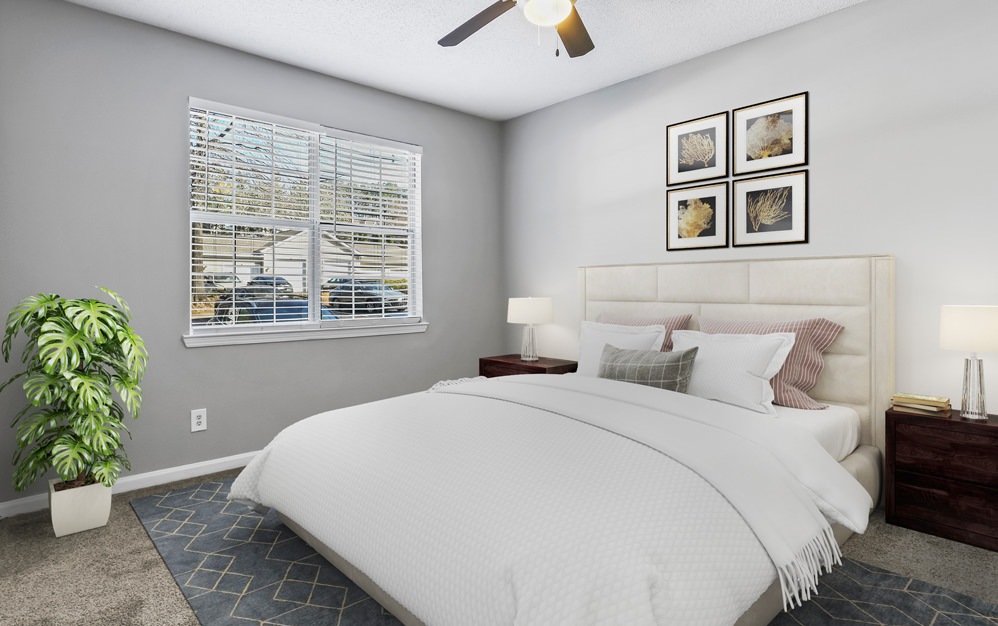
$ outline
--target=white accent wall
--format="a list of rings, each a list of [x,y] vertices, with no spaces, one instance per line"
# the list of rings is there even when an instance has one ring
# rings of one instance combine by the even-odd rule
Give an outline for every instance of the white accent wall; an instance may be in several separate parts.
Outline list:
[[[870,0],[828,16],[601,90],[506,123],[504,137],[505,191],[503,204],[505,271],[509,296],[553,296],[556,322],[537,329],[540,353],[570,359],[577,355],[578,309],[574,274],[579,265],[887,253],[897,257],[897,387],[908,392],[949,395],[959,404],[963,355],[938,348],[939,309],[942,304],[998,304],[998,36],[998,3],[993,0]],[[809,92],[809,244],[665,251],[666,125],[805,91]],[[984,355],[992,412],[998,412],[998,354]],[[507,332],[507,346],[515,350],[518,328]]]

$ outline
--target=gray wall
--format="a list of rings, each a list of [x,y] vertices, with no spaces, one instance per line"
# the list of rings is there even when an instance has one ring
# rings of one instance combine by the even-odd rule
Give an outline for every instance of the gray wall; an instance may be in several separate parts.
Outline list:
[[[871,0],[819,19],[605,89],[508,122],[505,128],[504,260],[510,296],[549,295],[555,297],[556,323],[537,329],[541,353],[573,359],[577,353],[576,266],[595,264],[889,253],[897,257],[897,387],[911,392],[949,395],[959,403],[963,355],[938,349],[938,312],[941,304],[998,304],[998,175],[998,83],[996,76],[998,3],[993,0]],[[668,252],[665,248],[665,133],[667,125],[804,91],[810,92],[810,244]],[[991,410],[998,413],[998,355],[983,355],[992,398]],[[516,349],[519,330],[507,330],[507,346]]]
[[[477,374],[477,357],[501,350],[505,323],[502,308],[500,193],[501,125],[243,54],[55,0],[0,0],[0,311],[8,311],[21,297],[43,291],[75,297],[101,296],[92,286],[105,284],[127,298],[151,355],[141,418],[129,425],[134,437],[126,446],[135,472],[144,472],[258,450],[284,426],[315,412],[424,389],[436,380]],[[193,349],[184,349],[180,336],[187,331],[187,266],[189,238],[187,183],[187,99],[189,95],[423,145],[424,311],[431,327],[425,334]],[[44,491],[41,482],[27,494],[14,494],[10,485],[13,433],[5,425],[23,402],[18,390],[7,390],[0,400],[0,502]],[[189,433],[189,410],[208,407],[208,431]],[[6,380],[16,368],[0,363],[0,378]]]

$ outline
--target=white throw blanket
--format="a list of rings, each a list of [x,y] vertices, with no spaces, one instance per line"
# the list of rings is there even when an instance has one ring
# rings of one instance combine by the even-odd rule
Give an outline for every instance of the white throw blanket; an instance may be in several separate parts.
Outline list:
[[[278,508],[359,569],[429,626],[548,626],[552,624],[730,626],[780,574],[789,598],[806,599],[811,578],[837,555],[816,505],[832,519],[863,531],[870,497],[810,438],[779,443],[801,451],[767,452],[762,445],[785,438],[768,428],[774,421],[737,408],[679,394],[614,381],[568,376],[526,376],[467,383],[320,414],[285,429],[251,462],[234,484],[229,497]],[[693,416],[710,413],[704,426]],[[664,455],[657,446],[679,448]],[[791,479],[797,473],[807,488]]]
[[[745,519],[767,551],[779,573],[785,608],[808,600],[822,570],[829,571],[832,563],[839,563],[840,551],[826,517],[855,532],[865,532],[872,501],[867,491],[809,435],[783,427],[771,417],[684,394],[663,393],[657,389],[635,385],[624,387],[610,380],[580,376],[543,377],[519,376],[505,378],[502,384],[482,382],[438,389],[442,392],[484,396],[529,405],[592,424],[654,448],[690,468],[720,491]],[[584,410],[566,410],[562,391],[588,395]],[[623,412],[615,410],[614,401],[634,405],[634,410]],[[738,469],[751,466],[751,472]]]

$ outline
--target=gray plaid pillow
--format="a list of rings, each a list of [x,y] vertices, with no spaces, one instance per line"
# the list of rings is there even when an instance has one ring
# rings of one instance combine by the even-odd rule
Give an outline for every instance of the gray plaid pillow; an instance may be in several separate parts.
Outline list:
[[[666,352],[620,349],[606,343],[601,358],[598,371],[598,377],[646,385],[679,392],[686,393],[698,348],[694,347],[684,351]]]

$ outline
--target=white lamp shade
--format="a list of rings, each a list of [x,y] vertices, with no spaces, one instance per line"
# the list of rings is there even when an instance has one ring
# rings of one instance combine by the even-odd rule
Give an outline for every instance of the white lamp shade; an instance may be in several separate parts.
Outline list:
[[[941,310],[940,327],[940,348],[975,353],[978,352],[998,352],[998,306],[978,306],[944,305]]]
[[[545,27],[554,26],[558,24],[569,16],[572,10],[572,4],[571,0],[527,0],[524,5],[524,15],[530,22],[536,25]]]
[[[509,298],[507,319],[507,323],[530,324],[540,324],[552,322],[553,317],[552,298],[543,298],[526,297],[524,298]]]

